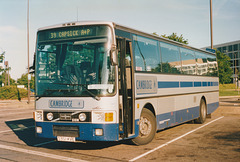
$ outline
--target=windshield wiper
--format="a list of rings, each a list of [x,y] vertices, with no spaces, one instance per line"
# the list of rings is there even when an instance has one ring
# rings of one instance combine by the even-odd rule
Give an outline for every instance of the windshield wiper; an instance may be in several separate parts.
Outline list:
[[[101,98],[96,95],[89,90],[87,89],[86,84],[76,84],[62,83],[54,83],[57,84],[63,85],[76,86],[80,86],[84,88],[92,97],[98,101],[101,99]]]
[[[68,89],[47,89],[46,88],[45,93],[49,93],[47,94],[49,95],[55,92],[65,92],[63,91],[67,92],[65,91],[69,92],[74,91],[76,90]]]

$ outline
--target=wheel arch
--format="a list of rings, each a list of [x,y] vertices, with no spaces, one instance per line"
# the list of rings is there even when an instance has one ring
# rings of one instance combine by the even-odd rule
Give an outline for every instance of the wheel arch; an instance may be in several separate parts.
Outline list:
[[[200,102],[198,103],[201,103],[201,100],[204,100],[207,111],[208,113],[208,110],[207,101],[205,96],[202,96]]]
[[[146,103],[143,108],[145,108],[151,111],[156,118],[156,113],[154,107],[151,103]]]

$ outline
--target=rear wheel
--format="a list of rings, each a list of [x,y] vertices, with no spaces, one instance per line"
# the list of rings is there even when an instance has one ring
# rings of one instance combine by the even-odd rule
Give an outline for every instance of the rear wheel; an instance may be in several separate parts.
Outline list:
[[[198,117],[195,121],[195,122],[199,124],[203,124],[205,122],[207,115],[207,109],[205,101],[202,99],[201,98],[200,107],[200,111],[199,109],[200,113],[199,119]]]
[[[143,145],[147,144],[152,141],[155,135],[156,131],[156,119],[153,113],[149,110],[148,109],[144,108],[141,114],[140,120],[139,123],[139,136],[134,139],[132,139],[132,142],[137,145]]]

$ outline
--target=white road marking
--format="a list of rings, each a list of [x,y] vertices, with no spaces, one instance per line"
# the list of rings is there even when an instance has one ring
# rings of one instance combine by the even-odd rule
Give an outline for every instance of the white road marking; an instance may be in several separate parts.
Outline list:
[[[5,131],[0,131],[0,135],[1,133],[10,132],[14,130],[3,130]]]
[[[18,118],[6,120],[6,122],[9,122],[19,120],[24,120],[33,119],[34,120],[32,116],[28,118]]]
[[[4,116],[15,115],[22,114],[33,113],[31,112],[27,111],[29,112],[25,112],[15,113],[9,113],[0,115],[0,116]]]
[[[50,143],[57,142],[55,141],[50,141],[46,142],[33,145],[35,147],[43,145]]]
[[[167,145],[176,141],[194,132],[212,123],[223,118],[225,116],[221,116],[223,117],[220,117],[206,124],[202,125],[202,126],[195,129],[187,133],[183,134],[183,135],[176,138],[168,142],[153,149],[145,153],[130,160],[129,160],[130,162],[135,161],[155,151],[165,146],[167,146]]]
[[[0,148],[9,150],[14,151],[25,153],[39,156],[43,156],[43,157],[55,159],[60,160],[70,161],[83,162],[88,162],[80,159],[78,159],[72,158],[64,156],[57,155],[53,154],[47,153],[36,151],[25,149],[20,148],[6,145],[1,145],[0,143]]]
[[[16,131],[27,129],[35,127],[36,126],[32,126],[28,127],[21,127],[13,129],[1,131],[0,130],[0,134],[3,133],[7,132]]]
[[[28,127],[24,127],[16,128],[12,130],[12,129],[1,131],[0,130],[0,134],[3,133],[17,131],[21,130],[26,129],[34,128],[36,126],[32,126]],[[57,141],[50,141],[46,142],[33,145],[34,147],[44,145],[50,143],[55,142]]]

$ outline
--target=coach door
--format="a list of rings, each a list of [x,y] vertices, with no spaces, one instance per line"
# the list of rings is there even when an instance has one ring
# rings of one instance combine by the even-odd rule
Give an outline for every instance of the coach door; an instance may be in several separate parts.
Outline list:
[[[133,86],[134,80],[133,71],[132,50],[132,46],[131,41],[129,41],[125,39],[117,39],[117,43],[119,52],[118,53],[119,67],[118,72],[119,70],[119,98],[120,102],[119,109],[119,118],[120,130],[122,138],[127,138],[129,135],[134,133],[134,84]]]

